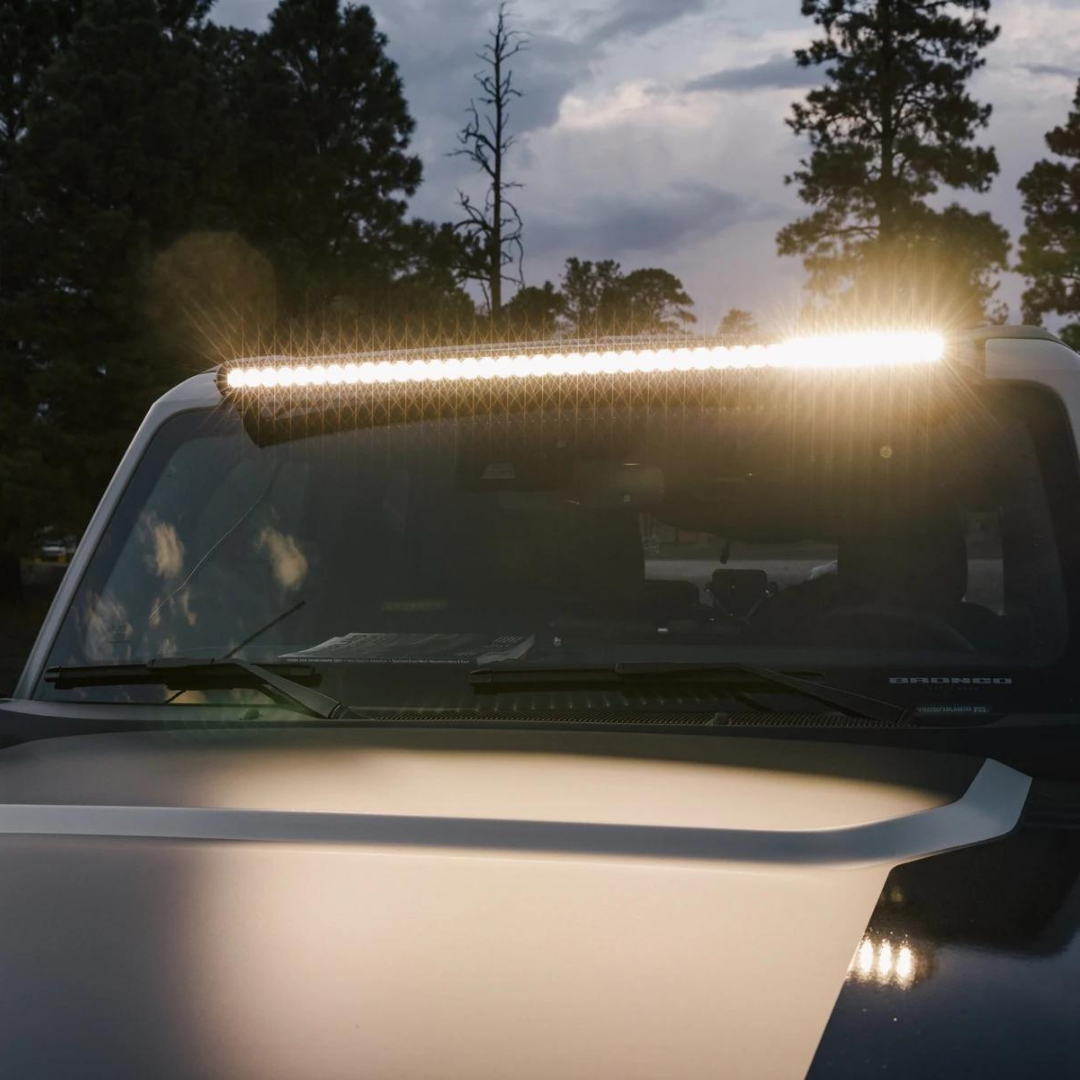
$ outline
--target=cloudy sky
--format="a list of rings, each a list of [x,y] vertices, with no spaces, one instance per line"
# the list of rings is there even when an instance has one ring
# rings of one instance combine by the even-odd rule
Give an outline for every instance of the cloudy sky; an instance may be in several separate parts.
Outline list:
[[[775,231],[801,211],[793,190],[782,183],[802,150],[783,120],[812,77],[794,65],[790,54],[813,35],[795,0],[516,0],[516,23],[530,35],[530,49],[519,58],[515,75],[525,96],[517,103],[512,124],[520,137],[509,166],[524,186],[517,200],[525,222],[525,278],[531,285],[558,278],[565,257],[617,258],[625,269],[660,265],[679,275],[694,299],[701,329],[710,331],[728,306],[750,308],[765,320],[783,320],[799,303],[802,275],[798,261],[775,256]],[[1080,0],[994,0],[993,16],[1003,29],[972,89],[995,108],[985,141],[997,148],[1002,172],[986,196],[960,195],[960,202],[988,210],[1017,237],[1023,226],[1016,181],[1044,150],[1042,135],[1064,119],[1080,72]],[[440,220],[454,219],[457,188],[469,189],[474,180],[464,159],[448,157],[471,92],[476,56],[498,0],[369,0],[403,78],[417,128],[414,145],[425,164],[425,182],[412,204],[413,213]],[[217,0],[215,21],[262,29],[276,0]],[[1019,319],[1020,279],[1008,274],[999,293]]]

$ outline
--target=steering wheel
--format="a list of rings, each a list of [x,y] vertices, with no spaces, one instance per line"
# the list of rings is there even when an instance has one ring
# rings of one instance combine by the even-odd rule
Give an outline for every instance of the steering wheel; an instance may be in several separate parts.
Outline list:
[[[940,617],[929,613],[900,608],[871,606],[850,606],[836,608],[811,617],[804,621],[801,628],[807,636],[819,637],[831,627],[862,620],[892,625],[916,632],[924,641],[925,645],[950,651],[974,653],[978,647],[957,629]]]

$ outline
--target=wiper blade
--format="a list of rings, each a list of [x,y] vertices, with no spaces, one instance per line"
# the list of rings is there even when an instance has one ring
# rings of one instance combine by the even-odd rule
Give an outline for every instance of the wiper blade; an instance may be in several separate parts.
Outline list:
[[[857,716],[891,725],[902,724],[909,720],[908,710],[891,702],[820,683],[804,677],[764,667],[729,663],[641,661],[619,663],[609,666],[565,667],[508,663],[486,665],[470,672],[469,682],[476,687],[524,687],[529,685],[559,683],[564,685],[611,684],[633,679],[671,681],[688,678],[744,688],[749,683],[777,686]]]
[[[203,660],[184,658],[160,658],[140,663],[65,667],[59,666],[47,669],[44,680],[59,689],[100,686],[141,685],[159,685],[174,689],[234,688],[248,686],[260,689],[280,701],[312,716],[325,719],[334,719],[350,714],[346,705],[295,680],[313,675],[315,670],[309,665],[291,664],[258,665],[236,658]]]

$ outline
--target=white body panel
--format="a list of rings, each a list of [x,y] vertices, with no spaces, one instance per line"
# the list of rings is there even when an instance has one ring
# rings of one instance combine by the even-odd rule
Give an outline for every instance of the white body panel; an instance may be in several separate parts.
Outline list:
[[[108,735],[45,741],[0,752],[0,949],[5,971],[0,1037],[12,1075],[197,1077],[263,1080],[384,1077],[495,1080],[506,1078],[794,1078],[804,1075],[888,871],[900,861],[1002,835],[1015,825],[1028,790],[1028,779],[1000,765],[942,756],[781,742],[613,734],[352,732]]]

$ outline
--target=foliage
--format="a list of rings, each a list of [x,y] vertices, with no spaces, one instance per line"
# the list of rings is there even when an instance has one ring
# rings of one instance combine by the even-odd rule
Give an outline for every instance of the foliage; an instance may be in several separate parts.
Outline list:
[[[975,144],[977,132],[988,124],[990,106],[977,103],[967,91],[967,80],[985,63],[982,52],[999,34],[984,18],[991,0],[960,0],[946,5],[938,0],[803,0],[802,9],[825,33],[795,55],[801,67],[825,65],[826,82],[794,106],[789,126],[809,141],[810,153],[791,178],[811,213],[781,230],[777,238],[780,254],[802,256],[812,292],[821,300],[836,301],[855,285],[858,304],[873,303],[877,316],[906,318],[928,314],[956,323],[981,317],[993,290],[992,274],[1004,265],[1008,236],[986,215],[975,215],[954,204],[940,211],[926,201],[943,187],[984,192],[999,169],[994,150]]]
[[[1054,128],[1046,136],[1046,144],[1055,158],[1039,160],[1018,184],[1023,197],[1026,229],[1020,241],[1020,257],[1017,269],[1028,279],[1028,287],[1023,296],[1024,320],[1038,324],[1046,313],[1074,314],[1080,312],[1080,86],[1079,82],[1066,124]]]
[[[282,0],[271,14],[269,29],[240,60],[243,66],[238,83],[243,93],[234,114],[241,119],[239,185],[244,199],[238,209],[242,231],[256,246],[268,254],[279,272],[279,302],[291,313],[318,314],[340,297],[363,298],[372,284],[383,286],[400,266],[406,199],[420,186],[421,161],[406,151],[415,124],[406,105],[396,65],[385,55],[385,41],[368,6],[342,8],[338,0]]]
[[[447,336],[473,334],[474,306],[462,288],[460,266],[473,253],[451,226],[406,219],[406,202],[421,180],[420,162],[407,151],[413,127],[397,72],[369,9],[329,0],[281,0],[264,34],[213,26],[206,19],[212,0],[14,0],[0,10],[0,178],[4,185],[0,279],[0,561],[0,592],[15,557],[40,525],[80,530],[147,404],[171,384],[222,356],[295,338],[370,342],[421,336],[451,326]]]
[[[562,282],[562,291],[565,303],[565,313],[570,326],[576,334],[582,335],[607,331],[611,311],[616,303],[616,296],[623,276],[620,265],[613,260],[603,260],[596,262],[571,257],[566,260]]]
[[[568,333],[574,336],[677,334],[697,320],[690,309],[694,304],[680,280],[668,271],[658,268],[644,268],[624,274],[620,265],[613,260],[590,261],[572,257],[566,260],[560,291],[547,281],[542,288],[524,286],[505,307],[503,324],[510,336],[523,339],[547,337],[554,333]]]
[[[751,312],[733,307],[722,318],[718,327],[718,335],[747,336],[756,332],[757,328],[756,320]]]
[[[545,281],[542,287],[522,286],[504,306],[502,313],[506,336],[521,340],[544,339],[553,336],[560,329],[560,322],[566,310],[566,297],[549,281]]]
[[[10,554],[38,525],[77,526],[83,521],[149,400],[177,377],[173,355],[153,348],[144,328],[145,275],[153,252],[209,213],[217,174],[217,91],[201,65],[198,41],[208,3],[143,0],[85,0],[77,22],[70,7],[64,33],[58,20],[47,22],[53,60],[38,65],[6,171],[5,238],[19,255],[4,265],[3,318],[5,380],[16,365],[19,385],[5,401],[7,429],[0,451],[0,470],[5,482],[3,543]],[[19,447],[35,450],[29,460]]]
[[[1060,329],[1059,335],[1063,342],[1075,351],[1080,351],[1080,322],[1074,322],[1068,324]]]
[[[34,306],[28,295],[28,286],[35,278],[33,216],[24,178],[16,167],[27,128],[31,96],[41,76],[65,44],[82,5],[76,0],[10,0],[0,7],[0,600],[19,599],[18,553],[28,544],[35,523],[48,517],[48,499],[40,480],[45,467],[44,445],[47,433],[39,408],[42,354],[28,331],[34,324]]]

